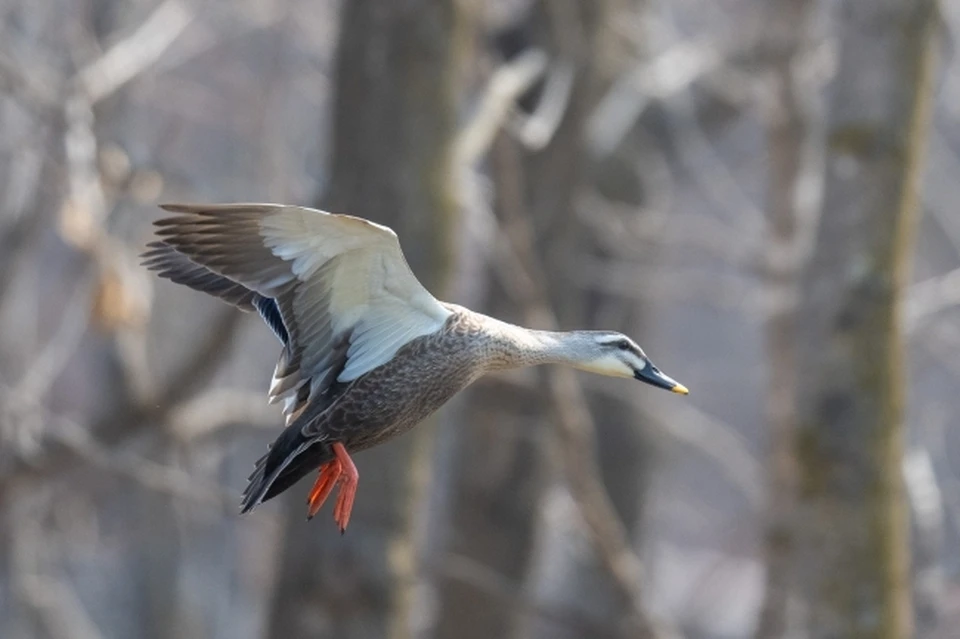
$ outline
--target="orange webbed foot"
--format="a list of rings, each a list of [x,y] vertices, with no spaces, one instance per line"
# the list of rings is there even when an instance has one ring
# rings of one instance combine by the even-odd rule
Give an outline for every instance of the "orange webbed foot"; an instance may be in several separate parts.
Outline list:
[[[334,518],[340,529],[342,535],[345,531],[350,518],[359,480],[359,474],[352,460],[341,443],[334,443],[333,450],[341,466],[341,486],[334,512]]]
[[[334,519],[343,535],[348,526],[357,489],[359,476],[357,469],[342,443],[337,442],[331,445],[336,458],[320,466],[318,476],[308,496],[308,520],[314,517],[332,491],[336,484],[341,484],[334,510]]]

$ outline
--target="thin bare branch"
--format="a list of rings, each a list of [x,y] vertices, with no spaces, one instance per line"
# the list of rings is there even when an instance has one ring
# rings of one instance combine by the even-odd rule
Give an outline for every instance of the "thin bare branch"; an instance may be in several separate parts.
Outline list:
[[[747,315],[758,316],[773,301],[753,279],[741,275],[689,268],[661,268],[657,275],[653,276],[639,264],[624,261],[602,260],[585,256],[578,259],[569,276],[571,282],[586,289],[606,292],[626,297],[656,300],[688,301],[693,300],[712,303],[722,308],[741,310]]]
[[[506,120],[515,102],[544,72],[547,62],[546,53],[536,49],[530,49],[512,61],[498,68],[488,82],[475,113],[457,135],[454,144],[454,151],[456,167],[471,167],[488,152],[495,136]]]
[[[453,553],[445,553],[427,563],[425,567],[447,578],[461,582],[494,599],[504,608],[557,623],[566,628],[577,628],[586,636],[595,636],[609,634],[616,631],[616,627],[586,617],[572,610],[547,607],[532,599],[508,579],[485,565],[466,556]]]
[[[18,168],[11,177],[11,183],[7,185],[4,205],[8,215],[12,216],[13,221],[5,227],[0,235],[0,309],[6,300],[7,293],[20,265],[29,253],[51,215],[50,210],[59,204],[59,195],[53,185],[59,171],[56,156],[44,145],[59,144],[59,129],[40,132],[36,147],[23,153],[23,161],[16,164]],[[13,177],[17,177],[17,185],[12,184]],[[34,168],[38,162],[40,167]]]
[[[33,68],[24,71],[21,63],[9,58],[6,54],[0,53],[0,90],[5,90],[18,98],[28,107],[46,115],[51,115],[59,111],[58,93],[57,84],[53,79],[53,73]]]
[[[905,305],[904,329],[907,334],[912,334],[927,320],[935,314],[960,306],[960,268],[915,284],[908,290]]]
[[[734,428],[690,403],[679,403],[668,406],[658,406],[656,412],[637,400],[636,406],[645,413],[646,417],[671,436],[693,446],[704,455],[717,462],[718,467],[744,495],[751,506],[757,511],[761,509],[765,495],[763,466],[754,454],[748,448],[744,439]]]
[[[670,97],[686,89],[699,78],[719,67],[726,57],[713,42],[682,42],[671,47],[651,60],[641,60],[634,69],[620,76],[593,111],[586,124],[586,144],[594,156],[603,157],[610,154],[623,139],[651,101]]]
[[[760,264],[758,246],[713,217],[705,215],[675,211],[644,209],[639,216],[637,207],[608,200],[597,193],[584,193],[579,196],[576,203],[579,220],[596,232],[597,237],[614,255],[624,258],[641,258],[648,250],[648,246],[653,243],[702,249],[734,266],[738,266],[748,271],[758,271]]]
[[[651,406],[637,394],[627,398],[633,407],[642,413],[645,421],[669,438],[688,445],[707,458],[714,461],[717,467],[744,496],[752,508],[759,511],[762,507],[765,490],[763,466],[756,456],[750,451],[745,438],[738,433],[734,427],[715,416],[689,403]],[[512,371],[505,373],[496,373],[484,378],[477,384],[505,384],[533,394],[536,390],[536,384],[532,375]],[[623,394],[615,391],[601,379],[596,379],[591,376],[582,376],[582,385],[588,392],[603,394],[620,401],[624,400]]]
[[[58,426],[56,439],[70,448],[72,452],[94,466],[123,476],[150,490],[169,494],[179,498],[220,508],[224,513],[236,507],[236,495],[233,491],[197,477],[180,468],[162,464],[127,451],[120,452],[103,447],[90,437],[88,431],[81,425],[61,418],[55,420]]]
[[[179,405],[171,413],[168,419],[169,429],[179,441],[188,442],[214,435],[220,429],[233,424],[246,424],[261,428],[277,429],[282,423],[282,416],[278,414],[276,409],[267,404],[262,393],[233,389],[213,389]]]
[[[518,110],[514,110],[513,115],[507,122],[507,130],[527,148],[534,151],[546,148],[561,122],[570,100],[572,94],[574,75],[573,65],[569,61],[561,60],[552,65],[547,74],[545,87],[534,113],[527,115]]]
[[[70,586],[66,580],[40,575],[29,575],[21,585],[21,595],[38,614],[48,634],[51,639],[102,639],[106,637],[89,615],[74,588]]]
[[[230,350],[230,346],[239,326],[241,314],[228,307],[210,326],[209,332],[199,339],[199,347],[190,351],[154,396],[123,406],[90,428],[90,437],[99,447],[115,447],[141,433],[150,425],[163,421],[183,401],[202,389],[204,383],[217,369]],[[72,447],[53,439],[0,474],[0,501],[6,492],[22,482],[35,481],[40,477],[61,476],[83,460]]]
[[[182,469],[161,464],[128,451],[119,451],[114,448],[107,448],[92,438],[87,427],[67,417],[50,412],[41,402],[39,397],[28,398],[14,389],[4,389],[0,387],[5,402],[18,408],[17,414],[41,419],[45,424],[44,434],[48,443],[55,443],[68,449],[74,456],[96,467],[122,475],[149,489],[170,494],[182,498],[226,508],[233,508],[235,500],[232,492],[193,476]]]
[[[94,104],[111,95],[127,83],[142,73],[160,58],[193,20],[193,13],[189,6],[180,0],[165,0],[130,34],[113,45],[100,57],[80,70],[76,76],[76,84],[90,103]]]
[[[89,299],[91,284],[89,276],[74,284],[74,290],[67,303],[58,327],[51,338],[38,354],[32,357],[32,362],[10,394],[13,401],[26,401],[37,402],[45,395],[76,351],[87,328],[89,316]]]

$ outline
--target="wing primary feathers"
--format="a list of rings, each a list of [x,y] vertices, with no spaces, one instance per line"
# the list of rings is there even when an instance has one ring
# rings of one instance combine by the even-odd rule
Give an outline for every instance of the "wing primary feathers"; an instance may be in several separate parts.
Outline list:
[[[147,244],[147,250],[141,254],[141,264],[161,277],[190,288],[216,297],[245,311],[254,311],[257,302],[256,298],[260,297],[256,292],[228,278],[222,276],[192,261],[173,247],[162,241],[154,241]]]

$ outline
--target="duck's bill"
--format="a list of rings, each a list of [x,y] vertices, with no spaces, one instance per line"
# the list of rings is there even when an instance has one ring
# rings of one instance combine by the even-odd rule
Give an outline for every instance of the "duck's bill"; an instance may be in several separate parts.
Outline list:
[[[664,374],[652,364],[648,364],[644,369],[635,371],[634,378],[649,384],[679,394],[686,395],[690,392],[686,387]]]

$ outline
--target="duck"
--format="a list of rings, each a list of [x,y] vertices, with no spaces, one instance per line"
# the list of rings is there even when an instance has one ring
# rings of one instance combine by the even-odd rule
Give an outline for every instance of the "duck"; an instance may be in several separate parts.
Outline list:
[[[307,518],[311,520],[339,484],[333,516],[341,534],[347,529],[360,477],[352,455],[407,432],[480,377],[488,373],[544,364],[559,364],[605,376],[629,378],[682,395],[689,390],[659,370],[636,342],[620,332],[597,330],[549,331],[520,327],[436,298],[417,279],[406,262],[397,236],[390,228],[362,218],[293,205],[244,203],[240,204],[165,204],[160,207],[173,215],[155,221],[155,238],[142,255],[142,265],[162,278],[221,299],[242,310],[258,313],[282,344],[268,393],[268,401],[281,403],[285,427],[256,464],[241,498],[242,514],[284,492],[315,469],[318,474],[307,498]]]

